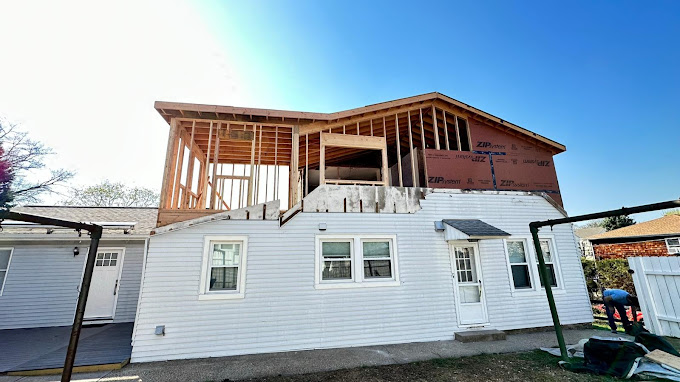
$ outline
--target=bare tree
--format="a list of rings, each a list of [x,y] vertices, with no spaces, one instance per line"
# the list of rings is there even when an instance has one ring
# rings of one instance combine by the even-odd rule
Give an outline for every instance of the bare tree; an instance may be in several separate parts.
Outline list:
[[[69,196],[63,203],[67,205],[85,206],[114,207],[157,207],[159,204],[159,193],[151,189],[142,187],[129,187],[121,182],[111,182],[107,180],[101,183],[80,189],[76,188],[72,189]]]
[[[21,130],[18,124],[12,123],[4,118],[0,118],[0,146],[4,149],[0,153],[0,162],[5,163],[13,177],[9,185],[9,193],[16,203],[37,202],[41,194],[54,192],[54,187],[63,184],[73,177],[74,173],[64,169],[48,169],[45,163],[47,158],[55,153],[41,142],[29,138],[28,132]]]

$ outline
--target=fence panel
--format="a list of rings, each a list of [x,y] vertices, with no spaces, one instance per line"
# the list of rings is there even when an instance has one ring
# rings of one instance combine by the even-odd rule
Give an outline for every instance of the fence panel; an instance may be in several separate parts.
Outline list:
[[[680,257],[630,257],[628,259],[630,268],[634,271],[633,279],[640,303],[646,325],[649,330],[658,335],[680,337]]]

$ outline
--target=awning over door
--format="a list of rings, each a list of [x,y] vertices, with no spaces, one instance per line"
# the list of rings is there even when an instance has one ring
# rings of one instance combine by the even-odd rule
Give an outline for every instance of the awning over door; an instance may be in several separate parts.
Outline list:
[[[492,239],[505,238],[510,236],[510,234],[498,228],[477,219],[446,219],[441,221],[445,224],[445,238],[447,241],[454,240],[469,240]]]

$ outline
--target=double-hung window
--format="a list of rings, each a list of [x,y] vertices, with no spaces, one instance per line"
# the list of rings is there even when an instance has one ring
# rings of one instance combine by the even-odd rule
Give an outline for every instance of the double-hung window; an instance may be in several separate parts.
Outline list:
[[[13,250],[13,248],[0,248],[0,296],[2,295],[4,288],[5,282],[9,268],[10,263]]]
[[[247,249],[247,237],[239,236],[205,236],[205,242],[199,299],[219,299],[240,298],[244,298],[245,280],[245,272]]]
[[[513,282],[515,289],[532,289],[531,271],[529,263],[529,256],[527,256],[527,248],[525,240],[508,240],[506,244]]]
[[[506,248],[509,270],[512,286],[514,291],[533,290],[539,289],[545,285],[540,277],[538,256],[533,245],[533,241],[529,238],[511,238],[506,240]],[[551,287],[556,288],[560,287],[559,269],[557,257],[553,239],[544,238],[540,238],[539,241],[544,260],[547,270],[547,274]]]
[[[322,278],[323,280],[352,281],[353,276],[352,267],[352,254],[353,240],[349,239],[348,240],[326,241],[325,240],[321,242],[321,250],[323,259]]]
[[[392,262],[391,240],[379,239],[367,239],[362,241],[362,250],[364,274],[364,279],[392,279]]]
[[[665,240],[669,254],[680,254],[680,238],[669,238]]]
[[[555,270],[555,265],[554,260],[551,240],[540,239],[539,241],[543,254],[543,258],[547,268],[548,272],[548,278],[552,287],[557,287],[557,280]],[[537,253],[535,256],[537,273],[539,274],[539,280],[540,278],[540,271],[538,270],[540,265],[538,262],[538,258]],[[541,286],[545,286],[542,280],[541,281]]]
[[[319,289],[334,288],[372,286],[395,286],[399,285],[395,244],[397,236],[391,235],[318,235],[317,244],[315,287]]]

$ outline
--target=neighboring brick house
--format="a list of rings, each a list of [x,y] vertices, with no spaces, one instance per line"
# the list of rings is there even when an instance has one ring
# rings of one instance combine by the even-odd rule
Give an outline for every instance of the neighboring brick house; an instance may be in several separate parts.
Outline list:
[[[625,258],[633,256],[671,256],[680,255],[680,215],[675,214],[621,228],[590,237],[594,252],[597,259],[618,258]]]

